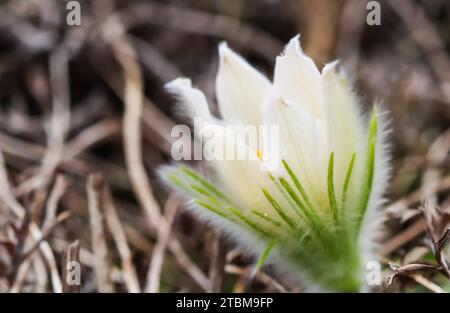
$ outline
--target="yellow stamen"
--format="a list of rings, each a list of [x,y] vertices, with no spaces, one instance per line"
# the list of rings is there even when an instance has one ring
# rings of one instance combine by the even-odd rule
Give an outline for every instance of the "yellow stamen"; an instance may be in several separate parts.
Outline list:
[[[257,149],[256,153],[258,158],[261,160],[263,159],[263,151],[259,149]]]

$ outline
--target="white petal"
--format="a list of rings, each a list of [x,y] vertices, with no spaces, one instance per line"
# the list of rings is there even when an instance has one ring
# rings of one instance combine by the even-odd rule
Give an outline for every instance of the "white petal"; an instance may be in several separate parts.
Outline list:
[[[262,188],[271,188],[269,179],[266,173],[262,171],[262,163],[258,158],[255,152],[247,146],[245,142],[239,138],[232,129],[219,125],[206,123],[203,132],[203,138],[205,146],[205,150],[212,146],[219,147],[219,149],[210,149],[211,153],[207,156],[227,194],[236,206],[241,210],[248,212],[255,208],[265,208],[270,209],[269,203],[265,200],[262,192]]]
[[[206,99],[204,95],[201,91],[197,89],[192,87],[191,80],[186,78],[178,78],[170,82],[165,85],[166,89],[171,93],[177,96],[181,106],[182,110],[186,112],[190,118],[200,117],[206,120],[210,120],[212,117],[210,113]]]
[[[336,72],[337,62],[326,64],[322,72],[323,82],[324,105],[327,124],[327,130],[331,148],[335,155],[335,165],[334,176],[336,191],[336,195],[340,196],[343,184],[349,164],[351,160],[353,153],[357,153],[356,165],[352,174],[352,178],[359,177],[364,165],[364,158],[366,146],[366,134],[363,127],[361,115],[358,108],[358,100],[354,94],[349,83],[344,75]],[[352,186],[356,193],[357,186]]]
[[[306,56],[301,49],[298,36],[295,36],[287,45],[283,54],[277,57],[274,76],[274,84],[275,88],[285,100],[292,101],[303,106],[315,117],[322,118],[323,114],[321,87],[321,77],[319,72],[312,59]]]
[[[240,124],[249,125],[247,124],[259,125],[261,118],[261,108],[263,99],[270,86],[269,80],[246,62],[242,57],[231,50],[225,42],[219,45],[219,68],[216,80],[216,92],[219,108],[223,118],[227,123]]]
[[[268,125],[278,125],[280,137],[280,157],[288,162],[302,183],[304,188],[312,197],[318,206],[324,208],[328,207],[326,183],[326,175],[329,152],[326,135],[326,129],[323,121],[314,117],[306,110],[302,107],[278,97],[270,100],[266,103],[263,115],[263,122]]]

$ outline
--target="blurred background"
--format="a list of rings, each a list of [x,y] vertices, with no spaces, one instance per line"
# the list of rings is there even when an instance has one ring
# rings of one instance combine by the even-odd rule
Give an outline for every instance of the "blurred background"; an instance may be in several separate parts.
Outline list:
[[[0,292],[212,292],[301,292],[305,286],[290,281],[272,265],[265,266],[257,276],[249,279],[255,259],[236,247],[218,232],[183,210],[182,202],[164,188],[157,174],[159,166],[170,163],[171,127],[187,121],[174,112],[174,100],[165,92],[163,84],[179,76],[187,76],[207,95],[211,108],[215,112],[214,80],[217,69],[217,45],[224,40],[270,78],[273,74],[274,61],[290,38],[300,33],[302,46],[321,69],[326,62],[338,59],[354,81],[366,109],[378,100],[389,114],[393,167],[391,183],[386,196],[385,227],[379,236],[383,284],[373,289],[379,292],[450,292],[445,249],[450,219],[450,160],[448,154],[450,144],[450,1],[380,0],[367,9],[368,0],[139,0],[70,1],[46,0],[0,0]],[[378,9],[380,23],[368,23],[368,14]],[[395,271],[398,275],[389,287],[384,280]],[[429,200],[422,211],[424,194]],[[432,264],[430,268],[418,264]]]

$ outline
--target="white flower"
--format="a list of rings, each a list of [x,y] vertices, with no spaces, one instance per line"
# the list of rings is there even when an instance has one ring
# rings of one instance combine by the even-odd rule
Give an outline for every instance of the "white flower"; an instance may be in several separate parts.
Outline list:
[[[267,245],[264,258],[273,247],[278,261],[326,290],[357,291],[363,286],[364,254],[372,236],[369,229],[363,227],[371,219],[380,203],[387,179],[388,168],[383,135],[383,125],[375,107],[369,120],[362,117],[358,101],[347,78],[337,70],[337,62],[327,64],[320,73],[312,60],[303,53],[297,36],[287,45],[283,54],[277,58],[272,83],[223,43],[219,47],[220,64],[216,82],[216,94],[222,120],[218,120],[210,114],[206,100],[202,92],[192,87],[189,79],[178,79],[166,85],[169,91],[177,95],[184,108],[193,117],[202,117],[205,126],[195,135],[234,146],[236,153],[242,151],[257,157],[240,160],[213,160],[208,163],[214,172],[211,182],[187,167],[168,167],[163,170],[163,176],[190,198],[196,211],[254,250],[261,242]],[[279,151],[275,150],[264,135],[256,146],[226,126],[226,125],[275,125],[279,127]],[[269,158],[282,160],[277,168],[267,172],[260,166]]]

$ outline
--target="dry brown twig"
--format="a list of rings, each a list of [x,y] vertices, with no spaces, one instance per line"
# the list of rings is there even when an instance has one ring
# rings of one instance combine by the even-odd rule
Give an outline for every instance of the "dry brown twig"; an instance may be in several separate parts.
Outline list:
[[[32,246],[34,242],[40,242],[39,247],[50,269],[50,272],[53,289],[56,292],[61,292],[62,288],[61,279],[58,272],[54,255],[50,246],[45,240],[42,240],[44,237],[40,229],[34,222],[30,222],[28,229],[29,230],[29,234],[26,240],[26,245]],[[0,151],[0,198],[13,212],[16,216],[17,220],[21,221],[24,219],[26,212],[25,208],[20,204],[14,196],[7,177],[6,169],[2,153]],[[11,292],[18,292],[28,271],[30,264],[28,260],[24,260],[17,270],[16,278],[10,289]]]
[[[450,148],[450,130],[447,130],[435,139],[428,152],[425,160],[426,167],[422,175],[422,185],[420,189],[397,201],[388,207],[386,211],[403,212],[407,208],[420,203],[426,201],[428,209],[422,210],[423,216],[427,217],[427,212],[429,216],[436,216],[436,198],[438,194],[448,190],[450,187],[450,176],[441,178],[441,172],[439,166],[445,159]],[[398,248],[420,235],[431,225],[431,217],[427,220],[422,218],[418,220],[402,232],[387,241],[383,246],[383,252],[386,256]],[[450,222],[450,217],[443,216],[443,223]],[[441,232],[439,235],[435,235],[434,242],[437,242],[442,234]]]
[[[48,199],[46,208],[45,213],[44,221],[42,225],[42,228],[44,232],[50,228],[51,224],[55,219],[59,201],[66,191],[68,186],[68,182],[66,178],[59,174],[56,178],[55,183],[51,191]]]
[[[157,49],[150,43],[139,38],[131,35],[128,36],[131,43],[135,46],[141,60],[144,66],[152,71],[156,75],[158,75],[159,79],[164,83],[174,79],[180,77],[184,76],[178,68],[172,63]]]
[[[60,214],[52,219],[51,222],[47,223],[46,228],[42,229],[42,233],[40,238],[35,240],[35,242],[24,252],[23,253],[20,258],[21,262],[22,262],[31,256],[39,247],[42,242],[47,239],[53,229],[58,225],[64,221],[72,216],[72,213],[68,211],[65,211]]]
[[[116,15],[115,15],[104,24],[104,38],[112,44],[114,54],[122,69],[125,82],[125,90],[123,94],[125,107],[124,121],[123,126],[124,130],[124,145],[127,168],[133,188],[147,216],[149,225],[153,230],[158,229],[158,225],[161,225],[161,212],[159,205],[155,199],[143,165],[141,145],[141,123],[142,107],[144,99],[141,73],[138,65],[136,61],[136,55],[133,48],[123,35],[123,29]],[[169,248],[176,257],[177,261],[203,289],[209,290],[210,286],[210,281],[198,267],[192,262],[184,251],[180,243],[172,237],[169,241]]]
[[[426,200],[422,208],[422,211],[426,221],[427,229],[428,236],[430,240],[430,247],[435,256],[435,258],[439,266],[440,271],[448,278],[450,279],[450,271],[449,264],[444,254],[444,249],[449,241],[450,239],[450,211],[447,207],[447,210],[440,210],[438,207],[427,201]]]
[[[129,29],[143,23],[149,23],[186,32],[216,37],[226,39],[235,42],[239,45],[256,53],[264,57],[270,62],[282,51],[283,45],[281,42],[268,33],[253,27],[241,21],[231,17],[217,14],[215,15],[209,13],[169,4],[165,5],[151,1],[135,3],[118,12],[123,23],[125,29]],[[239,32],[239,36],[234,35]]]
[[[28,193],[35,189],[42,187],[48,184],[52,177],[53,173],[62,159],[64,151],[64,141],[70,126],[70,96],[69,85],[68,62],[68,53],[63,45],[62,45],[51,54],[50,59],[50,82],[52,89],[53,100],[52,98],[53,109],[48,132],[48,147],[45,154],[42,159],[40,167],[36,175],[32,177],[18,186],[15,191],[15,195],[23,195]]]
[[[156,228],[159,223],[161,211],[157,202],[153,196],[151,185],[145,173],[145,169],[143,165],[141,145],[141,121],[143,98],[143,90],[141,73],[138,65],[134,57],[134,51],[131,46],[127,41],[118,39],[113,41],[114,53],[122,68],[125,81],[124,101],[125,107],[123,128],[124,146],[127,168],[129,172],[130,179],[137,196],[146,213],[149,220],[149,224]],[[123,50],[127,50],[127,54],[122,53]]]
[[[95,166],[91,165],[88,161],[92,159],[91,155],[84,151],[91,147],[101,142],[111,136],[120,133],[121,129],[119,120],[113,118],[107,118],[87,128],[79,133],[71,140],[67,142],[63,157],[61,161],[60,168],[74,175],[83,177],[87,174],[95,170]],[[0,133],[0,145],[8,154],[32,161],[39,160],[44,156],[46,150],[43,146]],[[85,162],[83,157],[87,159]],[[14,162],[13,158],[10,162]]]
[[[419,273],[425,271],[435,271],[440,269],[434,265],[428,264],[409,264],[401,266],[398,266],[390,262],[389,263],[389,267],[393,270],[393,274],[387,276],[387,286],[391,285],[394,279],[399,276],[404,276],[408,277],[412,279],[426,288],[435,293],[447,293],[446,291],[436,284]]]
[[[429,242],[430,250],[434,253],[437,264],[429,264],[417,263],[407,264],[399,267],[390,263],[390,266],[394,273],[390,275],[388,284],[390,285],[396,276],[408,276],[434,292],[445,292],[442,288],[420,275],[419,272],[429,270],[438,271],[450,279],[450,272],[448,262],[444,256],[443,250],[450,238],[450,209],[440,210],[437,205],[437,194],[443,182],[440,178],[441,175],[439,165],[445,159],[450,148],[450,131],[446,131],[437,138],[431,146],[426,157],[427,163],[427,167],[422,175],[422,186],[419,191],[422,203],[420,207],[422,214],[424,218],[420,219],[407,229],[392,239],[384,245],[384,252],[388,254],[403,244],[411,240],[421,233],[426,230],[429,238]]]
[[[67,142],[65,151],[64,152],[63,161],[67,161],[75,158],[81,153],[86,150],[93,145],[102,141],[112,136],[120,133],[121,129],[121,121],[116,118],[107,118],[86,128],[78,134],[71,140]]]
[[[403,265],[399,267],[389,262],[389,264],[394,273],[388,277],[388,285],[390,285],[395,277],[400,276],[408,276],[412,278],[417,282],[423,285],[434,292],[446,292],[446,291],[417,273],[431,270],[440,272],[445,276],[450,279],[449,265],[444,255],[444,249],[450,239],[449,212],[442,212],[436,208],[434,204],[428,199],[425,199],[423,207],[421,208],[425,219],[424,223],[427,230],[430,241],[430,250],[434,253],[437,264],[416,263]]]
[[[58,272],[56,261],[52,250],[50,245],[43,239],[44,237],[37,225],[32,222],[29,227],[30,235],[29,239],[30,241],[30,247],[40,242],[39,248],[49,268],[51,280],[54,292],[58,293],[62,292],[62,285],[61,278]],[[10,292],[19,292],[26,275],[29,269],[30,264],[30,260],[29,258],[22,262],[17,271],[16,279],[15,280],[11,287]]]
[[[160,110],[153,101],[144,95],[143,96],[142,119],[146,131],[145,131],[144,135],[157,145],[166,155],[170,155],[171,144],[176,140],[171,135],[171,131],[175,123]],[[115,72],[111,71],[109,67],[99,66],[101,59],[91,56],[92,60],[91,62],[96,70],[116,95],[122,99],[124,99],[124,94],[120,79],[115,74]],[[150,133],[156,134],[158,138],[151,138]],[[122,52],[126,54],[128,52],[124,50]],[[113,21],[112,17],[109,21]],[[124,36],[128,38],[125,34]]]
[[[409,28],[414,39],[423,50],[434,73],[435,73],[439,80],[441,90],[448,100],[450,97],[450,61],[446,52],[444,44],[439,34],[433,25],[429,20],[423,8],[413,1],[399,0],[389,0],[388,3],[400,17],[408,28]]]

